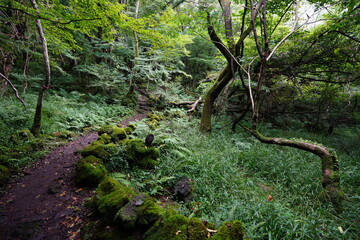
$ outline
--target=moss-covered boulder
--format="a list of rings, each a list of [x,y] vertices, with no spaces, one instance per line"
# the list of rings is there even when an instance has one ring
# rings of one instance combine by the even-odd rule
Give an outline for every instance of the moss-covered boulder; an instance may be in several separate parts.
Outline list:
[[[34,135],[29,131],[31,130],[26,129],[22,129],[24,130],[21,130],[12,135],[11,134],[10,140],[15,143],[18,143],[24,141],[28,141],[34,139]]]
[[[145,142],[143,140],[139,139],[132,139],[128,141],[127,142],[124,149],[125,150],[126,156],[130,166],[138,166],[142,168],[152,168],[157,165],[158,162],[157,159],[159,155],[159,151],[157,148],[153,147],[146,146]]]
[[[80,160],[79,160],[76,166],[76,172],[75,181],[77,186],[86,187],[96,187],[103,180],[106,175],[107,171],[104,165],[102,160],[94,156],[88,156],[84,158]]]
[[[135,228],[145,228],[149,227],[162,216],[164,210],[156,203],[154,199],[144,194],[140,194],[131,199],[131,201],[125,205],[122,209],[120,209],[116,215],[116,219],[120,226],[125,229],[130,230]]]
[[[104,144],[108,144],[112,142],[111,140],[111,136],[109,134],[105,133],[104,133],[100,135],[97,140],[98,141]]]
[[[189,220],[188,231],[188,239],[191,240],[205,240],[208,238],[207,235],[208,234],[207,229],[203,223],[199,218],[194,217]]]
[[[171,215],[166,217],[163,219],[157,221],[144,235],[144,239],[147,240],[186,240],[188,239],[187,235],[187,231],[189,223],[189,219],[183,215],[175,214],[176,215]]]
[[[115,127],[113,128],[114,130],[111,135],[111,140],[114,142],[116,142],[126,139],[127,137],[126,129],[124,128]]]
[[[1,186],[7,183],[10,178],[10,172],[8,168],[2,165],[0,165],[0,186]]]
[[[110,125],[103,125],[103,127],[102,125],[98,131],[98,134],[101,135],[105,133],[109,135],[111,135],[113,133],[114,129],[113,129],[114,127]]]
[[[212,238],[214,240],[240,240],[244,239],[244,225],[241,221],[237,220],[235,220],[231,222],[226,222],[222,224],[222,225],[218,231]]]
[[[134,191],[130,188],[122,185],[119,188],[114,191],[111,192],[111,193],[104,196],[98,200],[97,209],[101,216],[103,221],[107,224],[114,224],[115,222],[115,217],[118,211],[126,205],[132,198],[132,197],[136,195]]]
[[[119,147],[112,143],[106,144],[100,144],[103,142],[95,141],[90,145],[86,147],[82,150],[80,152],[83,157],[91,156],[91,155],[102,159],[106,161],[111,155],[116,155],[119,151]]]

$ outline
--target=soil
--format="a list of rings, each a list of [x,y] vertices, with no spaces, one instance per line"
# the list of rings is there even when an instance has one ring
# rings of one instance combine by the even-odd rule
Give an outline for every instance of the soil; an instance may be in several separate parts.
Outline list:
[[[26,175],[15,177],[6,187],[6,194],[0,197],[0,240],[63,240],[80,239],[80,230],[87,222],[91,210],[84,206],[84,202],[93,194],[94,189],[80,189],[75,186],[74,181],[76,162],[80,159],[80,155],[75,152],[83,148],[98,138],[97,132],[91,132],[72,141],[67,144],[52,151],[44,158],[23,171]],[[140,96],[138,113],[120,123],[124,126],[133,121],[139,120],[145,117],[148,110],[145,97]]]

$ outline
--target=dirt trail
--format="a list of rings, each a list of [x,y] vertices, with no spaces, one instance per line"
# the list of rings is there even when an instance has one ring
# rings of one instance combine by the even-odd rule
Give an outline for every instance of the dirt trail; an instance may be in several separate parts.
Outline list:
[[[90,197],[92,193],[92,189],[79,189],[74,185],[75,167],[76,163],[80,157],[76,152],[79,149],[83,148],[93,141],[97,139],[98,134],[93,132],[79,138],[69,143],[50,152],[48,156],[26,169],[28,175],[16,179],[7,186],[7,194],[0,197],[0,240],[56,240],[79,239],[79,235],[80,229],[86,221],[89,210],[83,206],[85,198]],[[138,113],[122,122],[125,127],[130,122],[144,118],[148,109],[146,105],[147,99],[140,95]]]

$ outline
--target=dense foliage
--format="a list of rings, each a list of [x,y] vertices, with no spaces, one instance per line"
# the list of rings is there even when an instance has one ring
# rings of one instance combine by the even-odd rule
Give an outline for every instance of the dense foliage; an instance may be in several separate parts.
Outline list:
[[[152,170],[126,167],[125,155],[118,154],[105,164],[109,174],[120,182],[156,197],[171,197],[170,187],[181,177],[191,178],[195,184],[193,201],[181,205],[180,212],[190,218],[194,216],[211,221],[219,226],[225,221],[242,220],[245,224],[246,236],[252,239],[356,239],[360,232],[358,216],[360,207],[358,186],[360,182],[359,150],[360,96],[360,57],[359,0],[335,1],[330,0],[288,1],[219,0],[203,1],[172,0],[168,1],[130,0],[53,0],[49,1],[1,0],[0,6],[0,184],[4,184],[10,174],[43,156],[49,148],[63,144],[74,136],[96,129],[101,125],[119,122],[136,111],[140,94],[146,96],[148,105],[160,118],[148,119],[138,123],[134,133],[137,138],[144,138],[150,133],[155,135],[155,144],[161,151],[159,164]],[[337,175],[330,180],[337,183],[343,200],[331,205],[323,199],[320,174],[326,175],[325,162],[310,154],[312,148],[320,148],[335,158],[330,176]],[[37,120],[36,111],[41,93],[46,93],[41,107],[41,135],[29,131]],[[250,133],[264,143],[279,144],[279,139],[296,142],[295,149],[259,143]],[[277,137],[262,139],[253,134],[261,132],[265,136]],[[49,59],[49,73],[43,62]],[[38,29],[40,21],[43,33]]]

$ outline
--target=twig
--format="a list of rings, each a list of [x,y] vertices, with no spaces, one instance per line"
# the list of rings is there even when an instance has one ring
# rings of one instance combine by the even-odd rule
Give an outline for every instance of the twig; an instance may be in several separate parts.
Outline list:
[[[18,91],[11,81],[4,75],[1,73],[0,72],[0,77],[4,78],[8,83],[10,85],[14,92],[17,99],[22,103],[25,108],[27,107],[26,104],[23,99],[19,96]]]

